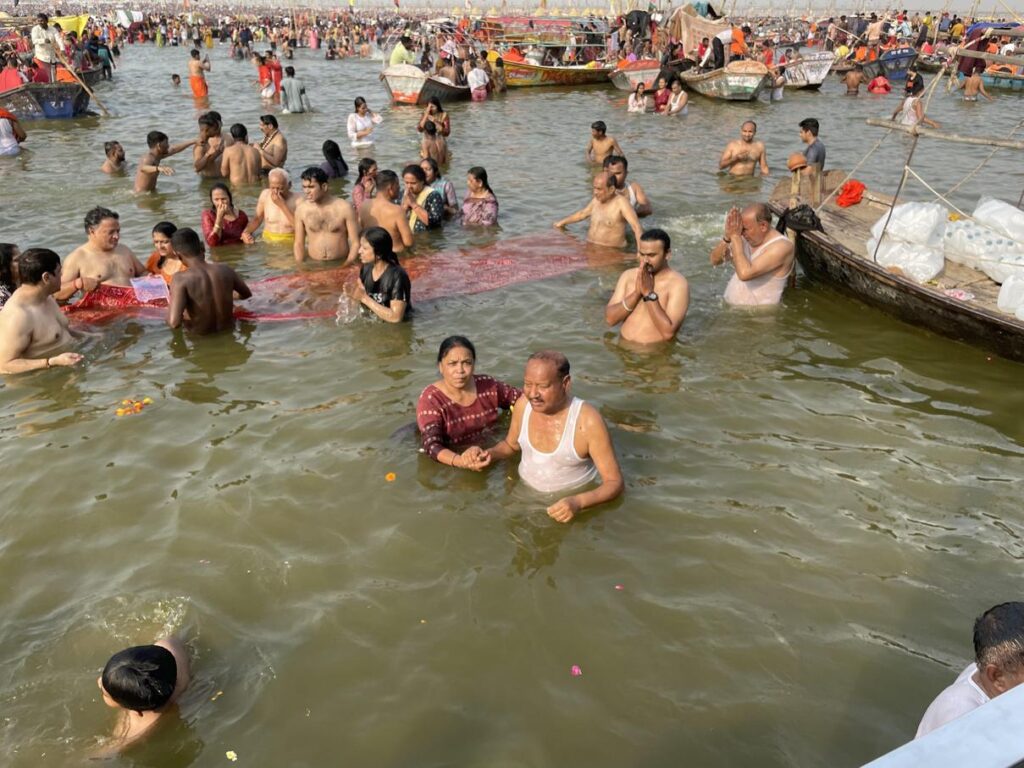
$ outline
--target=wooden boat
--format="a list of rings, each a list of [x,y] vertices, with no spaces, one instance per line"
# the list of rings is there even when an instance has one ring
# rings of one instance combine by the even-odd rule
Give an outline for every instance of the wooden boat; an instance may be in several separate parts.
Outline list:
[[[723,68],[704,72],[694,69],[681,72],[679,76],[684,86],[706,97],[725,100],[742,101],[755,101],[769,84],[770,78],[767,67],[760,62],[749,60],[740,60],[731,62]]]
[[[593,64],[578,66],[543,66],[524,61],[511,61],[503,59],[506,76],[507,87],[574,86],[606,83],[615,68]]]
[[[825,232],[802,232],[797,238],[797,258],[804,273],[813,280],[827,283],[838,290],[907,322],[945,336],[983,348],[1010,359],[1024,361],[1024,321],[996,309],[999,285],[978,270],[946,260],[943,272],[931,282],[923,285],[873,262],[866,246],[872,225],[889,209],[892,197],[866,192],[860,204],[841,209],[831,199],[819,213]],[[769,206],[777,216],[789,206],[790,182],[786,179],[777,185],[769,201]],[[826,173],[823,181],[826,194],[844,180],[844,171],[834,170]],[[803,178],[800,199],[809,203],[809,180]],[[974,296],[968,300],[957,299],[947,294],[959,290]]]
[[[787,64],[785,70],[785,87],[800,89],[816,89],[820,88],[828,73],[833,68],[834,58],[832,52],[822,51],[804,54],[796,64]]]
[[[428,76],[420,69],[411,65],[404,64],[387,67],[382,73],[381,77],[393,102],[400,104],[419,105],[426,104],[433,96],[438,98],[443,102],[457,100],[469,100],[471,96],[470,87],[454,85],[450,80],[437,76]]]
[[[639,84],[643,83],[646,91],[654,90],[661,67],[660,61],[654,60],[639,60],[618,67],[611,73],[610,78],[613,85],[620,90],[633,92]]]
[[[846,73],[852,70],[856,67],[856,62],[851,59],[841,59],[835,61],[830,70],[833,73],[841,77],[845,76]]]
[[[1013,90],[1024,94],[1024,74],[1017,75],[1005,72],[1000,72],[991,70],[987,70],[981,73],[982,81],[986,88]]]
[[[923,72],[936,73],[949,63],[949,59],[944,56],[934,54],[926,55],[922,54],[918,56],[917,65],[918,70]]]
[[[89,104],[89,93],[78,83],[59,83],[31,83],[0,93],[0,107],[13,113],[21,120],[67,118],[85,115]]]
[[[864,78],[868,81],[883,73],[889,81],[906,79],[907,70],[917,61],[918,53],[915,49],[907,47],[892,50],[882,54],[877,60],[864,62],[863,67]]]

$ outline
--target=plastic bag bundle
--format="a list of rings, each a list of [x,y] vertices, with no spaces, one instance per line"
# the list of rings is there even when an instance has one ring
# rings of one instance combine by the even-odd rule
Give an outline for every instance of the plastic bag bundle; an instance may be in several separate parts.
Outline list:
[[[888,214],[882,216],[871,229],[872,236],[866,245],[869,259],[878,246],[876,262],[884,267],[896,267],[904,274],[919,283],[927,282],[942,272],[944,265],[943,243],[948,213],[944,207],[936,204],[908,203],[895,207],[880,246],[878,245]]]
[[[1016,242],[1013,250],[1024,250],[1024,212],[1016,207],[1003,201],[987,197],[980,200],[973,214],[973,218],[978,222],[1005,237]]]
[[[1016,314],[1024,309],[1024,275],[1011,275],[1002,285],[997,300],[997,306],[1000,311],[1012,314]]]

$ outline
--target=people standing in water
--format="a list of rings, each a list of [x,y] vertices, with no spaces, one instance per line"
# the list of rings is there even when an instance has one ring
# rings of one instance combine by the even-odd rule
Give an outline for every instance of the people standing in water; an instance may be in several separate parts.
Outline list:
[[[199,133],[198,138],[193,148],[193,159],[195,172],[205,178],[222,178],[222,158],[225,146],[221,133],[221,123],[217,118],[209,113],[205,113],[198,118]]]
[[[290,177],[284,169],[277,168],[270,171],[268,178],[268,188],[261,192],[257,202],[255,213],[242,235],[242,241],[248,244],[254,242],[253,233],[263,224],[262,240],[269,243],[279,243],[291,245],[294,241],[295,229],[295,211],[299,201],[298,196],[293,192]]]
[[[689,305],[689,288],[687,280],[669,265],[671,254],[671,241],[669,235],[659,228],[644,231],[638,244],[638,267],[626,270],[621,276],[605,309],[605,321],[610,326],[622,324],[621,335],[624,340],[644,344],[672,341],[684,321]]]
[[[809,175],[816,169],[819,174],[823,173],[826,157],[826,147],[818,137],[820,128],[819,121],[813,118],[806,118],[799,123],[799,135],[802,142],[807,145],[803,152],[807,163],[802,170],[802,174]]]
[[[188,68],[190,85],[193,95],[196,100],[206,99],[209,95],[208,84],[204,73],[212,70],[208,55],[200,59],[200,50],[192,49],[190,53],[190,58],[188,62]]]
[[[422,449],[433,460],[449,466],[480,471],[487,466],[480,443],[499,419],[502,411],[509,411],[522,394],[520,389],[489,376],[475,373],[477,357],[475,347],[468,338],[456,335],[443,340],[438,351],[437,364],[441,379],[423,390],[417,402],[417,425],[421,434]]]
[[[446,140],[437,130],[436,125],[432,122],[428,121],[425,125],[420,148],[420,157],[424,159],[432,159],[441,166],[447,165],[450,159],[450,155]]]
[[[104,143],[105,160],[100,169],[104,173],[112,175],[125,173],[126,168],[125,151],[122,145],[117,141],[109,141]]]
[[[467,193],[463,200],[461,209],[463,226],[492,226],[497,223],[499,208],[498,200],[489,184],[487,172],[483,167],[476,166],[470,168],[467,173]]]
[[[252,297],[251,290],[232,268],[224,264],[206,262],[203,244],[198,234],[190,228],[176,230],[171,239],[172,247],[176,257],[184,263],[184,269],[171,280],[169,305],[166,321],[173,330],[183,325],[189,330],[198,334],[207,334],[229,330],[234,327],[233,304],[235,294],[242,300]]]
[[[254,142],[252,146],[257,149],[261,157],[261,174],[266,175],[274,168],[283,168],[287,158],[288,150],[287,141],[279,129],[278,121],[274,115],[267,114],[260,117],[260,129],[264,138],[259,142]]]
[[[613,247],[623,247],[626,243],[626,229],[627,225],[633,232],[638,242],[641,235],[641,228],[634,208],[624,196],[617,194],[615,182],[607,172],[601,172],[594,176],[592,199],[584,208],[554,223],[554,227],[561,229],[569,224],[590,219],[587,240],[592,243]]]
[[[392,239],[394,250],[399,253],[412,246],[413,237],[408,215],[400,204],[401,188],[397,174],[389,170],[379,171],[376,177],[376,196],[363,202],[359,212],[360,225],[363,230],[376,226],[386,229]]]
[[[53,299],[62,286],[60,257],[50,249],[30,249],[19,255],[17,263],[19,284],[0,310],[0,374],[17,374],[46,368],[74,366],[83,359],[81,354],[63,351],[75,340],[76,333],[69,329],[67,318]]]
[[[239,122],[230,127],[230,134],[235,143],[224,148],[221,155],[220,168],[221,176],[228,179],[233,187],[258,184],[261,178],[262,157],[258,149],[248,144],[248,133],[246,127]]]
[[[284,70],[284,75],[280,84],[283,114],[296,113],[303,113],[311,109],[304,82],[295,76],[295,70],[293,66],[286,66]]]
[[[408,165],[403,170],[403,179],[405,190],[401,205],[408,217],[409,227],[414,234],[437,228],[443,224],[444,214],[444,202],[440,194],[426,184],[426,175],[419,165]]]
[[[630,96],[628,100],[628,112],[633,113],[645,113],[648,108],[648,98],[645,92],[645,86],[643,82],[638,82],[635,90]]]
[[[446,138],[450,136],[451,125],[450,124],[450,116],[444,110],[438,97],[431,97],[417,125],[417,131],[422,133],[425,129],[426,123],[431,122],[435,124],[440,135]]]
[[[614,183],[618,194],[625,196],[639,218],[646,217],[652,213],[653,209],[645,191],[639,183],[628,181],[628,160],[624,156],[610,155],[605,160],[603,164],[604,169]]]
[[[711,264],[717,266],[727,261],[732,261],[735,271],[727,286],[724,297],[727,304],[739,306],[761,306],[778,304],[794,267],[795,250],[793,241],[773,229],[770,209],[762,202],[745,207],[742,212],[734,207],[727,213],[722,237],[710,254]]]
[[[932,128],[940,128],[939,124],[926,116],[924,112],[924,107],[920,97],[925,87],[920,84],[914,84],[911,91],[906,95],[901,106],[894,111],[891,119],[901,125],[912,127],[922,124]]]
[[[974,68],[969,75],[958,82],[956,88],[963,91],[963,100],[969,102],[977,102],[979,94],[983,96],[990,101],[995,100],[986,90],[978,68]]]
[[[334,140],[326,140],[322,146],[322,151],[325,161],[319,166],[327,175],[329,179],[342,178],[348,175],[349,168],[342,155],[340,147]]]
[[[365,201],[374,197],[376,193],[376,181],[378,166],[373,158],[365,157],[360,159],[357,168],[357,177],[353,186],[351,194],[352,203],[359,214]]]
[[[195,144],[196,138],[170,147],[167,135],[159,131],[151,131],[147,136],[148,151],[140,160],[135,180],[134,189],[136,193],[156,191],[157,179],[159,175],[174,175],[174,169],[161,163],[165,158],[179,153]]]
[[[152,231],[152,240],[154,249],[146,263],[146,269],[149,274],[159,276],[169,285],[174,275],[185,268],[183,263],[175,255],[171,246],[171,238],[177,229],[173,223],[164,221],[155,225]]]
[[[353,262],[357,258],[359,226],[354,210],[350,203],[331,194],[327,176],[319,167],[309,167],[302,173],[301,178],[304,199],[297,206],[295,212],[295,228],[294,255],[296,262],[303,262],[308,257],[314,261],[342,260]]]
[[[235,209],[231,191],[224,183],[218,182],[211,187],[209,195],[211,205],[202,212],[202,230],[205,242],[209,247],[214,247],[239,244],[243,242],[242,236],[246,230],[249,220],[244,211]]]
[[[370,110],[365,99],[360,96],[354,100],[355,111],[349,115],[347,122],[347,134],[353,148],[371,147],[374,143],[374,129],[382,122],[382,118]]]
[[[654,113],[659,114],[664,113],[667,109],[671,96],[671,92],[668,86],[668,80],[664,77],[658,77],[657,86],[654,96]]]
[[[400,265],[392,246],[392,238],[384,228],[372,227],[364,232],[360,241],[358,255],[361,265],[359,279],[346,284],[345,291],[351,300],[366,308],[379,318],[390,323],[400,323],[411,309],[411,282],[407,273]]]
[[[110,289],[110,293],[131,292],[130,284],[131,278],[146,275],[146,270],[128,247],[120,243],[120,227],[119,214],[109,209],[99,206],[90,210],[84,217],[84,225],[87,236],[87,242],[74,250],[66,257],[61,273],[63,284],[56,296],[58,300],[68,299],[79,291],[88,292],[101,287]]]
[[[591,124],[591,137],[586,146],[585,155],[588,162],[599,164],[603,163],[606,157],[613,154],[620,155],[625,155],[615,138],[607,136],[607,128],[605,123],[599,120]]]
[[[557,522],[568,523],[584,510],[617,498],[624,491],[624,483],[608,430],[600,414],[595,407],[571,395],[570,361],[561,353],[556,351],[541,351],[531,355],[526,364],[522,397],[516,402],[507,437],[476,456],[474,462],[484,465],[522,453],[518,474],[527,486],[540,493],[559,495],[575,491],[558,499],[547,507],[547,514]],[[596,481],[598,485],[588,490],[581,490]]]
[[[438,163],[432,158],[424,158],[419,164],[426,176],[427,185],[440,194],[444,203],[444,215],[446,219],[453,217],[459,212],[459,205],[453,184],[443,177]]]
[[[918,727],[915,738],[920,738],[985,704],[1024,682],[1024,602],[1008,602],[993,606],[976,619],[973,630],[974,648],[974,661],[962,670],[954,682],[941,692],[928,707]]]
[[[686,116],[688,113],[688,96],[683,90],[681,81],[677,78],[674,78],[670,89],[671,93],[669,101],[664,114],[668,116]]]
[[[0,310],[17,288],[17,281],[15,276],[16,262],[21,251],[16,244],[8,243],[0,243]]]
[[[752,120],[746,120],[741,127],[740,138],[729,142],[723,152],[719,164],[719,169],[726,171],[733,176],[754,176],[759,166],[763,177],[770,173],[766,157],[766,151],[764,143],[755,139],[757,128],[756,123]]]

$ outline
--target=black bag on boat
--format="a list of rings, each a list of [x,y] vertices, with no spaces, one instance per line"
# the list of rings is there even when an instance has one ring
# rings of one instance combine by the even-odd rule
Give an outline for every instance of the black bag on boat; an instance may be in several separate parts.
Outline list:
[[[779,218],[776,229],[784,235],[787,229],[791,229],[796,232],[802,232],[815,230],[824,232],[821,220],[812,208],[806,204],[801,204],[793,208],[787,208]]]

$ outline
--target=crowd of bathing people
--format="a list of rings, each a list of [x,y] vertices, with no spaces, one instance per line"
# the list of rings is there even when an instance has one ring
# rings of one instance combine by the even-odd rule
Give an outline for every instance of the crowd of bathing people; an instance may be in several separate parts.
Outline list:
[[[399,258],[420,234],[458,220],[465,226],[491,226],[498,221],[499,205],[484,167],[469,168],[461,202],[445,172],[450,161],[451,118],[435,98],[419,119],[420,160],[396,170],[380,169],[370,156],[359,159],[349,201],[332,193],[330,182],[351,172],[336,141],[323,142],[324,163],[303,169],[298,193],[287,170],[288,143],[273,113],[259,118],[259,138],[250,141],[248,127],[236,122],[225,131],[220,114],[211,110],[199,116],[197,137],[172,145],[164,132],[151,131],[133,174],[137,193],[154,192],[160,176],[174,172],[165,159],[190,149],[195,173],[212,180],[198,230],[162,220],[152,227],[153,252],[143,262],[120,240],[119,214],[105,207],[94,207],[84,217],[85,242],[62,259],[53,250],[0,244],[0,373],[12,374],[81,364],[83,356],[70,350],[86,331],[70,326],[66,309],[90,296],[121,306],[135,305],[139,283],[166,287],[166,325],[200,335],[231,330],[236,303],[253,295],[245,280],[228,265],[206,260],[207,249],[262,240],[291,247],[295,260],[359,265],[358,279],[346,282],[340,298],[383,321],[397,323],[409,319],[414,285]],[[609,431],[597,408],[574,395],[569,359],[556,350],[540,350],[527,357],[521,385],[507,383],[476,371],[476,351],[470,338],[455,334],[442,341],[437,356],[439,378],[422,391],[415,409],[424,452],[432,461],[475,472],[519,454],[518,474],[526,485],[551,499],[547,515],[565,524],[585,510],[618,498],[625,487]],[[672,342],[684,322],[691,301],[688,280],[672,266],[672,239],[662,228],[640,226],[655,208],[641,184],[631,177],[627,154],[601,120],[592,123],[583,154],[594,166],[589,201],[552,224],[559,229],[586,220],[588,241],[604,248],[625,249],[632,234],[637,264],[622,273],[605,305],[606,324],[620,327],[621,338],[639,346]],[[794,271],[794,243],[774,229],[769,207],[757,203],[726,213],[720,237],[708,256],[712,264],[731,264],[733,271],[722,299],[731,306],[778,305]],[[114,749],[139,739],[172,707],[190,680],[188,657],[179,641],[171,638],[128,649],[111,658],[98,681],[106,702],[124,712]],[[976,661],[927,709],[919,736],[1017,685],[1024,668],[1024,603],[1008,603],[991,608],[975,626]],[[721,153],[719,171],[736,176],[767,175],[769,161],[753,120],[747,120]],[[817,119],[807,118],[797,126],[803,149],[787,158],[790,171],[822,173],[826,157]],[[373,148],[382,118],[358,97],[345,127],[352,147]],[[307,91],[290,66],[273,92],[301,111]],[[107,141],[102,172],[120,177],[131,172],[122,143]],[[195,50],[190,53],[189,78],[196,96],[206,98],[205,74],[211,67]],[[233,194],[241,185],[265,184],[250,214],[236,205]],[[685,115],[686,99],[663,87],[667,112]],[[509,426],[502,440],[489,437],[509,410]]]

